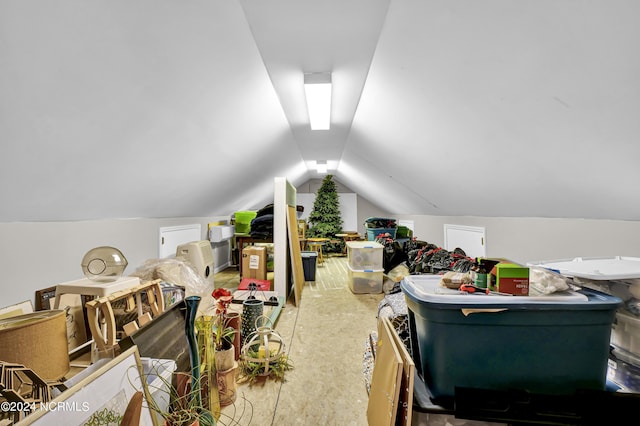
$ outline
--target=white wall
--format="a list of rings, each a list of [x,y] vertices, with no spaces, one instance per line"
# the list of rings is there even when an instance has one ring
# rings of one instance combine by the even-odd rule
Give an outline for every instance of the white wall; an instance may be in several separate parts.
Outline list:
[[[73,222],[30,222],[0,223],[0,265],[2,272],[0,280],[0,307],[28,300],[34,301],[35,291],[64,282],[84,278],[80,265],[82,258],[87,251],[94,247],[104,245],[113,246],[121,250],[129,264],[124,274],[132,273],[147,260],[158,258],[158,250],[159,228],[167,226],[187,225],[200,223],[202,227],[202,239],[207,239],[207,222],[230,219],[227,217],[219,217],[205,218],[193,218],[97,220]]]
[[[26,300],[34,300],[34,291],[63,282],[83,278],[80,264],[82,257],[89,249],[101,245],[111,245],[120,249],[129,262],[125,275],[131,273],[148,259],[155,259],[158,255],[158,236],[160,227],[200,223],[202,227],[202,238],[206,239],[207,222],[229,219],[227,217],[195,218],[103,220],[74,222],[0,223],[0,266],[3,273],[0,279],[0,306],[6,306]],[[417,238],[442,246],[444,242],[444,223],[486,227],[487,257],[505,257],[520,262],[566,258],[622,255],[640,257],[640,222],[625,221],[573,219],[456,217],[443,216],[397,215],[396,219],[414,220],[414,234]],[[366,217],[386,214],[370,207],[367,200],[358,197],[358,217],[362,223]]]
[[[455,224],[473,226],[481,226],[486,228],[486,245],[488,257],[503,257],[520,262],[580,257],[603,257],[620,255],[640,257],[640,222],[636,221],[573,219],[482,217],[467,217],[399,215],[398,219],[413,220],[415,224],[414,237],[440,246],[444,245],[444,224]]]

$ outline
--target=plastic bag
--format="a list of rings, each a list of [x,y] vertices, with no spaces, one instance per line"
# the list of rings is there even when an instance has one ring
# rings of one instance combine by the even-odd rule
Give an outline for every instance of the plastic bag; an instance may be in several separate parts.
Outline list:
[[[529,276],[529,284],[530,288],[541,294],[550,294],[559,291],[565,291],[570,289],[569,285],[563,277],[550,271],[540,268],[530,267]]]
[[[148,260],[131,275],[139,277],[142,281],[148,281],[159,279],[165,282],[185,288],[185,297],[194,296],[201,296],[201,301],[198,310],[198,317],[211,309],[214,305],[214,301],[211,295],[213,289],[213,285],[200,275],[193,266],[184,260],[176,258],[164,258],[162,259],[152,259]]]

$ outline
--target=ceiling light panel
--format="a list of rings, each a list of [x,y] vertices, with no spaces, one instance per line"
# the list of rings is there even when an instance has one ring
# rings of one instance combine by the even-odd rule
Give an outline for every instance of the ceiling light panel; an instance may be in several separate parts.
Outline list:
[[[305,94],[310,123],[311,130],[330,130],[331,105],[331,98],[332,92],[331,73],[308,73],[304,75],[304,84]]]

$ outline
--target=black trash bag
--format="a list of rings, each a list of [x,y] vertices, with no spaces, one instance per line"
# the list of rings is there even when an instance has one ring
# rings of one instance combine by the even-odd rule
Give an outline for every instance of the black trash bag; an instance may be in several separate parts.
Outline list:
[[[451,270],[455,272],[460,272],[465,273],[470,271],[474,265],[475,261],[471,258],[467,256],[465,252],[460,248],[456,248],[451,254],[452,261]]]
[[[365,228],[397,228],[396,219],[390,218],[370,217],[365,220]]]
[[[414,250],[418,250],[430,244],[424,241],[414,239],[410,239],[404,243],[403,249],[407,254],[412,251]]]
[[[263,216],[265,215],[269,215],[273,216],[274,212],[274,205],[272,204],[268,204],[264,206],[264,207],[257,211],[256,216],[257,217]]]
[[[438,249],[435,245],[420,241],[410,241],[405,244],[405,251],[407,252],[409,271],[410,269],[410,274],[414,274],[429,273],[423,269],[423,260],[426,260],[425,256],[433,250]]]
[[[392,240],[386,240],[383,246],[383,268],[385,274],[399,265],[407,262],[408,258],[401,245],[399,242]]]
[[[273,214],[262,214],[264,215],[258,216],[251,221],[250,234],[251,237],[258,240],[267,240],[273,238]]]

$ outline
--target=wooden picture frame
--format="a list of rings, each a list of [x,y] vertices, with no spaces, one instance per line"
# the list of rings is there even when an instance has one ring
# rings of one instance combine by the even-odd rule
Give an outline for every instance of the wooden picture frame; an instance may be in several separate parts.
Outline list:
[[[35,309],[36,311],[53,309],[54,303],[56,289],[56,286],[52,286],[41,290],[36,290],[35,295]]]
[[[0,319],[4,318],[8,318],[12,317],[26,314],[34,312],[32,301],[25,301],[20,303],[6,307],[0,308]]]
[[[84,424],[94,415],[107,412],[111,415],[123,415],[129,402],[135,393],[144,389],[143,382],[143,370],[137,346],[133,346],[115,358],[102,365],[89,375],[79,381],[47,404],[48,410],[39,410],[28,416],[16,425],[40,425],[44,426],[54,424]],[[149,408],[145,398],[140,419],[140,425],[149,426],[158,426],[156,417]]]
[[[70,353],[91,340],[91,334],[87,320],[85,304],[94,298],[89,296],[74,294],[61,294],[60,310],[61,309],[66,311],[68,345],[68,349]],[[36,311],[49,310],[54,308],[56,301],[56,286],[52,286],[47,288],[35,291],[35,305]]]
[[[367,409],[367,418],[370,426],[395,426],[400,397],[403,366],[403,361],[393,338],[392,331],[380,321],[378,325],[378,335],[377,346]]]
[[[393,341],[394,346],[397,348],[403,362],[403,365],[399,398],[396,421],[396,425],[408,426],[412,424],[413,399],[414,387],[415,364],[412,358],[402,340],[401,340],[388,317],[382,317],[380,320],[386,328]]]

